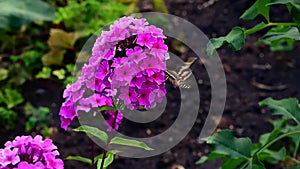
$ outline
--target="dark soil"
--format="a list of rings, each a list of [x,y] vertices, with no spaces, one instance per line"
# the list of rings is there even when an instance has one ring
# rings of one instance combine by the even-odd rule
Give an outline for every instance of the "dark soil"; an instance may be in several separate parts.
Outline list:
[[[278,98],[276,99],[291,97],[300,98],[299,86],[300,86],[300,55],[299,43],[293,51],[285,53],[274,53],[270,52],[267,46],[255,46],[254,43],[259,36],[255,35],[248,38],[245,46],[240,52],[233,52],[226,47],[222,48],[218,52],[223,63],[226,74],[227,84],[227,98],[226,105],[223,116],[218,128],[223,129],[233,129],[237,136],[246,136],[251,138],[256,143],[260,134],[271,131],[271,126],[268,122],[272,117],[269,111],[258,106],[258,102],[268,97]],[[203,165],[195,165],[195,162],[204,154],[208,154],[208,148],[205,144],[201,144],[197,141],[210,105],[210,86],[207,74],[203,65],[193,65],[194,75],[204,82],[198,86],[201,93],[201,103],[197,120],[189,134],[177,145],[166,153],[157,156],[141,159],[133,159],[120,157],[116,157],[115,162],[109,167],[115,169],[168,169],[175,165],[182,165],[185,169],[207,168],[216,169],[220,165],[220,161],[210,163]],[[231,28],[237,25],[245,27],[251,27],[255,22],[250,22],[240,21],[239,16],[254,2],[246,0],[219,0],[214,4],[206,8],[201,9],[206,0],[165,0],[170,13],[186,19],[197,26],[200,29],[210,38],[224,35],[229,32]],[[43,81],[38,81],[24,86],[28,92],[25,96],[37,105],[50,106],[54,114],[51,118],[51,126],[54,130],[53,138],[60,151],[63,158],[69,155],[79,155],[89,157],[91,149],[89,140],[85,135],[69,131],[66,132],[60,129],[58,119],[59,106],[62,100],[62,90],[59,86],[60,84],[50,83]],[[174,120],[174,116],[170,111],[159,119],[159,123],[151,123],[147,126],[128,122],[123,122],[132,125],[125,128],[120,128],[122,133],[143,137],[148,136],[150,130],[152,135],[159,133],[171,125]],[[266,90],[260,89],[251,83],[254,80],[259,83],[275,86],[280,85],[287,85],[286,90]],[[69,169],[73,168],[80,169],[89,167],[79,162],[69,161],[65,161],[65,168]],[[151,8],[151,4],[144,1],[141,9],[147,10]],[[1,139],[1,144],[8,139],[6,137]],[[269,65],[270,69],[264,69],[263,65]],[[77,126],[76,121],[71,127]],[[96,152],[102,152],[98,147]],[[274,12],[275,18],[279,13]],[[37,92],[40,88],[43,93]],[[275,168],[277,167],[271,166],[267,168]],[[14,137],[11,134],[10,139]],[[168,84],[169,88],[173,87]]]

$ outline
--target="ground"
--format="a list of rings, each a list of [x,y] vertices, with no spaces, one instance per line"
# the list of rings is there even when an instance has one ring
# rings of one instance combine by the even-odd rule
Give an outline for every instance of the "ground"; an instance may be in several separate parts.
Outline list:
[[[293,51],[285,53],[278,52],[274,53],[270,52],[267,46],[261,45],[256,46],[254,43],[260,35],[256,34],[247,39],[246,44],[241,51],[237,52],[232,51],[226,47],[220,49],[218,52],[223,64],[226,73],[227,87],[227,97],[226,104],[222,119],[218,128],[223,129],[234,129],[236,136],[246,136],[251,138],[256,143],[260,134],[271,130],[271,126],[268,122],[272,117],[269,111],[258,106],[258,102],[266,97],[280,98],[295,97],[300,99],[300,93],[298,88],[300,85],[300,68],[299,43]],[[193,66],[193,73],[204,82],[199,85],[201,96],[201,103],[198,116],[193,128],[185,138],[176,146],[163,154],[143,159],[133,159],[120,157],[116,157],[115,162],[109,167],[116,169],[138,169],[142,168],[147,169],[167,169],[171,168],[175,169],[174,165],[180,165],[187,169],[218,168],[220,161],[216,162],[212,162],[204,165],[196,165],[195,162],[204,154],[208,154],[208,149],[207,145],[199,143],[197,139],[210,106],[210,86],[208,77],[203,65],[198,64]],[[200,29],[210,38],[224,35],[229,32],[231,28],[237,25],[245,27],[251,27],[256,21],[246,22],[239,19],[243,11],[251,5],[254,1],[242,0],[220,0],[207,7],[202,7],[206,0],[165,0],[170,13],[186,19],[197,26]],[[52,137],[55,143],[59,148],[62,157],[64,158],[68,155],[80,155],[90,157],[90,140],[84,135],[70,131],[66,132],[61,130],[57,121],[58,117],[57,113],[62,100],[62,90],[56,82],[42,81],[34,81],[24,86],[29,92],[25,95],[29,100],[38,101],[35,105],[51,106],[54,113],[51,118],[51,125],[54,133]],[[132,125],[126,128],[121,128],[121,132],[131,135],[140,136],[152,135],[166,129],[174,119],[174,115],[170,114],[161,116],[157,123],[146,125],[129,123]],[[75,168],[80,169],[89,167],[79,162],[69,161],[65,161],[65,169]],[[151,5],[145,1],[142,6],[142,10],[146,10],[151,9]],[[274,10],[272,14],[276,19],[280,18],[279,12]],[[5,137],[1,139],[2,143],[9,138]],[[275,88],[284,84],[284,88]],[[271,86],[271,91],[265,87]],[[267,168],[277,168],[272,165]],[[280,8],[281,13],[286,11]],[[75,122],[72,126],[79,125]],[[97,148],[97,153],[102,151]],[[36,91],[42,89],[42,93]],[[21,133],[22,129],[17,132]]]

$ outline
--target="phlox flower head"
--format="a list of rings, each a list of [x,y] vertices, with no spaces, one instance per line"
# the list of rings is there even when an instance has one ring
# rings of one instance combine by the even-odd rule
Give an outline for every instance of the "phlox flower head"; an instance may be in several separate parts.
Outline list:
[[[41,136],[38,135],[33,138],[30,136],[17,136],[14,141],[9,141],[5,143],[5,148],[0,150],[0,169],[63,169],[64,167],[63,161],[57,157],[59,154],[57,147],[53,144],[51,139],[47,139],[43,140]]]
[[[101,35],[95,42],[92,51],[92,55],[87,63],[83,66],[81,76],[78,78],[80,82],[76,82],[68,86],[65,90],[64,95],[65,101],[62,106],[60,111],[61,121],[61,127],[67,129],[73,119],[78,115],[77,111],[82,111],[95,114],[101,113],[104,118],[109,130],[112,129],[117,130],[122,120],[123,116],[120,110],[106,110],[101,112],[95,112],[94,110],[103,106],[113,106],[113,99],[117,98],[130,109],[150,108],[161,102],[166,93],[165,88],[165,80],[166,60],[168,48],[164,42],[165,37],[161,29],[149,24],[144,18],[140,19],[136,19],[132,17],[123,17],[113,23],[110,27],[110,31],[103,31]]]

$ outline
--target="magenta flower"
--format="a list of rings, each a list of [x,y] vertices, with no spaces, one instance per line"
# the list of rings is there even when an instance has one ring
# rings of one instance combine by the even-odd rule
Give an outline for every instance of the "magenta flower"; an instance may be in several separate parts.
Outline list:
[[[113,99],[117,97],[130,109],[151,108],[160,102],[165,95],[165,90],[161,89],[165,87],[165,76],[167,51],[168,49],[164,42],[165,37],[162,30],[148,23],[145,19],[136,19],[132,17],[123,17],[113,23],[110,27],[110,31],[103,31],[101,35],[96,41],[92,50],[92,55],[82,69],[82,73],[78,81],[67,87],[64,93],[65,103],[62,105],[60,113],[61,119],[61,127],[66,129],[74,118],[78,115],[77,111],[81,111],[91,113],[95,116],[99,112],[89,112],[104,106],[114,106]],[[123,116],[119,110],[117,111],[103,111],[101,112],[109,129],[118,129]]]
[[[128,49],[126,52],[127,57],[128,55],[128,59],[136,63],[138,63],[146,57],[147,56],[143,53],[143,49],[141,47],[137,46],[133,49]]]
[[[165,46],[163,39],[157,39],[156,43],[153,44],[151,51],[152,54],[159,57],[162,56],[164,59],[164,55],[168,50],[168,48],[166,44]]]
[[[137,39],[137,44],[142,45],[140,46],[145,46],[149,48],[151,48],[156,41],[156,40],[152,35],[151,33],[141,33],[143,34],[138,34]]]
[[[30,136],[17,136],[14,141],[9,141],[5,143],[5,148],[0,150],[0,169],[63,169],[64,167],[63,160],[56,158],[59,154],[55,145],[53,145],[52,140],[48,139],[43,140],[41,136],[38,135],[33,138]]]

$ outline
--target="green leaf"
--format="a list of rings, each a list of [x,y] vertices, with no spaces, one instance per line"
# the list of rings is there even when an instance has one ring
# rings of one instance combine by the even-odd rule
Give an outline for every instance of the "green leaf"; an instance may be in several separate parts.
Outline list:
[[[238,166],[242,164],[242,163],[246,161],[247,160],[239,158],[237,159],[225,158],[223,162],[222,169],[234,169],[238,168]]]
[[[6,103],[8,109],[10,109],[19,104],[23,102],[24,100],[22,96],[17,90],[11,89],[6,88],[5,90],[4,88],[4,103]]]
[[[8,130],[8,131],[12,129],[14,129],[18,115],[17,113],[9,109],[3,108],[5,107],[0,107],[0,128],[3,130]],[[1,91],[0,94],[1,96]]]
[[[251,148],[252,144],[250,139],[248,138],[237,138],[233,136],[233,132],[229,130],[223,130],[209,137],[204,139],[207,143],[212,145],[212,152],[229,156],[231,158],[242,158],[246,159],[251,157]]]
[[[114,154],[113,154],[109,152],[107,152],[107,155],[104,162],[103,167],[106,168],[113,162],[114,158]],[[103,158],[99,158],[97,164],[97,169],[100,169],[101,168],[101,164],[103,160]],[[102,155],[103,157],[103,154]]]
[[[48,40],[48,45],[52,48],[72,49],[73,48],[75,43],[77,39],[77,37],[72,33],[68,33],[61,29],[51,29],[50,32],[50,38]]]
[[[99,108],[99,110],[100,112],[108,110],[112,110],[116,111],[117,109],[115,107],[107,106],[103,106]]]
[[[51,73],[56,76],[58,76],[56,77],[60,80],[65,79],[65,75],[66,71],[63,69],[59,69],[61,70],[55,70]]]
[[[0,3],[0,28],[17,27],[19,27],[25,24],[27,24],[33,21],[38,20],[52,21],[54,18],[55,12],[52,7],[45,2],[38,0],[1,0]]]
[[[5,80],[8,76],[8,70],[3,68],[0,68],[0,81]]]
[[[215,50],[219,48],[225,44],[228,44],[230,48],[236,51],[241,49],[244,45],[245,41],[245,38],[244,29],[239,27],[234,27],[225,37],[213,38],[208,43],[206,51],[209,56],[211,56],[214,54]]]
[[[211,152],[208,156],[202,156],[197,162],[196,160],[196,164],[202,164],[209,161],[221,158],[223,158],[226,156],[224,155]]]
[[[135,140],[122,138],[120,137],[115,137],[111,139],[110,144],[115,144],[128,146],[140,148],[147,150],[154,150],[148,146],[148,145],[143,142]]]
[[[261,15],[269,22],[270,20],[269,15],[270,11],[270,7],[266,4],[269,4],[270,0],[257,0],[251,7],[244,12],[240,18],[244,20],[251,20],[255,18],[259,15]]]
[[[84,125],[79,127],[75,129],[72,129],[77,132],[85,132],[86,134],[94,136],[106,144],[108,140],[108,136],[104,131],[100,130],[97,128]]]
[[[258,157],[261,161],[265,161],[271,164],[276,164],[280,161],[284,160],[284,159],[286,156],[286,151],[285,147],[283,147],[278,151],[276,151],[267,149],[262,152],[258,155]]]
[[[31,79],[31,76],[28,71],[25,70],[24,66],[19,63],[15,63],[11,65],[10,64],[9,70],[9,74],[8,76],[10,77],[8,81],[10,83],[16,84],[17,85],[21,85],[25,83],[27,81],[25,80]]]
[[[86,163],[90,165],[92,164],[92,160],[88,158],[79,156],[69,156],[64,159],[66,160],[73,160],[82,162]]]
[[[34,77],[39,78],[46,79],[50,78],[51,74],[51,68],[47,67],[43,67],[41,71]]]
[[[164,0],[153,0],[153,5],[154,9],[164,13],[169,13],[165,3]]]
[[[23,58],[24,64],[27,69],[31,70],[35,68],[39,68],[42,67],[42,62],[41,64],[40,60],[42,56],[42,53],[38,51],[32,50],[29,51],[23,54]]]
[[[56,48],[52,48],[49,52],[44,55],[43,54],[42,61],[43,65],[46,66],[57,65],[61,65],[63,61],[64,55],[66,52],[66,50],[64,49]]]
[[[252,160],[249,166],[250,166],[249,169],[265,169],[265,168],[264,164],[260,161],[256,155],[255,155]]]
[[[268,98],[264,100],[260,102],[259,101],[259,106],[268,106],[268,107],[274,115],[281,115],[288,118],[292,119],[298,123],[299,125],[300,123],[300,109],[298,100],[294,98],[285,99],[279,100],[275,100],[271,98]]]
[[[73,64],[67,64],[66,67],[67,72],[71,73],[72,74],[75,70],[75,65]]]

